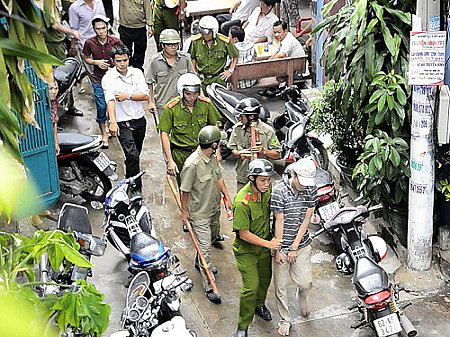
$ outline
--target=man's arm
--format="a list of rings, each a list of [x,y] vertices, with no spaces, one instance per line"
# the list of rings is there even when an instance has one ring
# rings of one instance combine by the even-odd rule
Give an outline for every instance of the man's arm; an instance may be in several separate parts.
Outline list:
[[[154,85],[150,84],[148,86],[149,91],[148,98],[148,107],[150,111],[150,112],[154,113],[156,108],[154,100],[154,93],[153,86]]]
[[[219,180],[218,181],[217,183],[221,192],[225,197],[226,201],[226,206],[228,209],[232,209],[231,197],[230,196],[228,190],[226,186],[223,178]]]
[[[163,131],[161,131],[160,135],[162,146],[163,151],[163,155],[164,155],[167,167],[167,172],[169,175],[176,176],[177,171],[177,167],[175,162],[174,161],[172,156],[171,151],[170,141],[169,134]]]
[[[115,110],[115,102],[114,100],[110,100],[107,104],[107,110],[109,118],[109,130],[112,136],[118,136],[119,131],[118,129],[118,125],[116,121]]]
[[[282,52],[278,52],[274,54],[269,58],[269,60],[274,59],[278,59],[285,58],[286,56],[286,54]]]
[[[145,0],[144,3],[144,10],[146,18],[147,31],[148,35],[149,38],[153,36],[154,31],[153,28],[153,4],[151,0]]]
[[[310,208],[308,208],[306,212],[305,217],[301,225],[294,241],[291,245],[291,249],[294,250],[298,250],[298,247],[304,235],[307,230],[312,216],[314,211],[314,207]]]
[[[188,221],[189,217],[189,210],[188,206],[190,193],[189,192],[181,191],[180,199],[181,203],[181,220],[185,225]]]
[[[53,29],[66,34],[75,39],[78,40],[80,39],[80,35],[79,32],[69,28],[58,22],[54,22],[51,26]]]
[[[277,250],[281,248],[281,244],[282,240],[280,239],[273,238],[273,239],[269,241],[263,239],[252,233],[248,230],[239,230],[239,237],[243,240],[252,244],[270,249]]]
[[[268,38],[265,36],[259,38],[254,42],[257,43],[263,43],[268,41]]]

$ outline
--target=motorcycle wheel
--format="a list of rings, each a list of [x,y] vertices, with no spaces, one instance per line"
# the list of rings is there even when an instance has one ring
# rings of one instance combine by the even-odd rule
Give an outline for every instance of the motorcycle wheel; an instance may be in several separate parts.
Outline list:
[[[316,158],[321,168],[325,170],[328,170],[329,162],[328,154],[321,141],[315,138],[312,138],[311,141],[314,151],[314,155]]]
[[[83,192],[81,193],[81,197],[90,202],[93,201],[104,202],[107,192],[112,189],[112,185],[110,179],[101,171],[94,165],[86,164],[80,164],[80,169],[83,176]]]

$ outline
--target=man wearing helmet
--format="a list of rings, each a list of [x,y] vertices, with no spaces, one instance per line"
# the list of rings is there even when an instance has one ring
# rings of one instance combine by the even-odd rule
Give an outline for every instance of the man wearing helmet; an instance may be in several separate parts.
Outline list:
[[[206,92],[206,86],[213,83],[218,83],[222,85],[226,85],[226,83],[233,73],[238,60],[239,53],[236,47],[229,41],[228,37],[218,33],[219,25],[216,19],[211,16],[204,16],[199,20],[199,25],[201,33],[193,37],[189,53],[191,54],[193,64],[202,81],[203,91]],[[225,70],[228,56],[231,61],[229,68]]]
[[[219,163],[215,154],[221,139],[226,137],[222,137],[222,132],[215,126],[209,125],[202,128],[198,135],[199,147],[187,159],[181,173],[181,219],[183,223],[190,222],[195,233],[200,248],[213,274],[217,274],[217,268],[211,266],[210,248],[211,244],[219,235],[220,208],[221,197],[221,193],[226,197],[229,209],[231,209],[231,200],[222,175],[223,169]],[[222,303],[219,293],[214,293],[203,268],[200,268],[197,255],[195,262],[195,268],[201,272],[203,284],[208,299],[214,303],[218,304]]]
[[[275,174],[272,163],[265,159],[254,159],[249,165],[247,176],[250,181],[236,195],[233,202],[233,230],[236,234],[236,238],[233,244],[233,250],[236,260],[238,269],[242,277],[242,286],[240,292],[240,303],[238,327],[235,337],[244,337],[248,336],[247,330],[253,319],[255,313],[268,322],[272,319],[270,311],[265,305],[266,296],[271,279],[271,250],[281,249],[282,239],[272,238],[270,227],[270,211],[269,204],[271,189],[271,177]]]
[[[163,49],[160,43],[160,35],[164,29],[170,29],[179,30],[179,22],[184,16],[184,10],[186,6],[186,0],[154,0],[153,2],[154,10],[153,8],[154,31],[154,35],[157,48],[159,53]]]
[[[237,184],[237,192],[248,182],[247,173],[248,167],[252,154],[256,152],[260,158],[277,159],[281,158],[281,146],[271,126],[259,120],[259,115],[262,108],[261,104],[254,98],[244,98],[238,102],[235,108],[235,114],[239,115],[240,121],[234,126],[227,146],[232,150],[232,154],[237,158],[236,166]],[[256,129],[259,134],[260,144],[252,147],[251,142],[252,137],[250,129],[251,123],[254,123]]]
[[[200,129],[207,125],[215,125],[220,117],[218,112],[208,98],[200,95],[201,83],[199,78],[195,74],[187,73],[180,76],[177,83],[177,90],[179,95],[168,102],[165,107],[161,116],[159,126],[161,140],[168,174],[177,177],[178,186],[181,182],[179,175],[187,158],[194,152],[198,145],[198,136]]]
[[[157,113],[158,117],[162,112],[165,104],[171,99],[177,95],[177,82],[180,76],[185,73],[193,73],[193,67],[189,56],[185,53],[178,50],[181,40],[177,31],[173,29],[166,29],[160,33],[160,40],[162,47],[162,51],[152,56],[149,61],[146,70],[146,80],[149,87],[149,110],[153,113]]]
[[[281,319],[278,325],[278,334],[282,336],[289,336],[292,319],[289,308],[289,300],[287,292],[289,277],[293,280],[298,287],[301,315],[306,318],[309,314],[308,299],[308,292],[312,284],[311,257],[311,239],[308,232],[308,228],[317,200],[317,190],[315,186],[316,166],[312,158],[303,158],[288,166],[282,180],[277,183],[273,189],[271,197],[271,209],[274,214],[275,222],[275,238],[284,239],[280,250],[276,251],[273,263],[273,270],[277,308]]]

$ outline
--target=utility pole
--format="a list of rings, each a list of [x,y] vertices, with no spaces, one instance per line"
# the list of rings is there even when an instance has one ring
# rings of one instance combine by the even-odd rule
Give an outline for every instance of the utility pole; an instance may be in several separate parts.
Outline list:
[[[431,86],[415,86],[413,88],[412,103],[412,117],[410,157],[411,177],[409,181],[408,233],[408,268],[417,271],[423,271],[431,269],[432,251],[433,220],[435,167],[433,135],[436,88]],[[413,31],[440,31],[440,0],[417,0],[417,7],[416,14],[421,20],[421,27],[415,27],[413,22]]]

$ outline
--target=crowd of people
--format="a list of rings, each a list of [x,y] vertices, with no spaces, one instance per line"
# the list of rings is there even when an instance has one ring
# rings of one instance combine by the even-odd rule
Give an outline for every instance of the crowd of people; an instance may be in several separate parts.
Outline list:
[[[201,273],[206,296],[212,303],[221,304],[221,296],[212,289],[204,268],[208,267],[215,276],[219,271],[211,262],[211,246],[222,247],[223,238],[220,234],[220,205],[223,196],[226,208],[233,210],[233,230],[236,234],[233,249],[238,269],[242,276],[239,316],[236,337],[247,336],[249,327],[255,314],[266,320],[272,320],[272,315],[264,303],[273,273],[279,316],[278,333],[283,336],[289,335],[292,320],[287,293],[287,280],[291,279],[298,285],[302,316],[309,315],[307,295],[312,282],[308,226],[316,203],[315,164],[311,159],[302,159],[288,166],[281,180],[272,188],[271,183],[274,173],[273,160],[281,159],[281,146],[272,127],[259,119],[262,107],[256,99],[250,98],[241,99],[234,109],[239,121],[233,128],[228,144],[236,160],[236,175],[237,195],[232,199],[224,182],[219,143],[225,137],[218,127],[221,117],[211,101],[205,96],[207,84],[218,83],[226,86],[238,62],[245,62],[254,50],[253,43],[276,41],[280,48],[270,58],[279,58],[304,55],[303,46],[289,30],[289,23],[278,18],[273,11],[278,0],[239,0],[228,15],[205,16],[193,24],[194,35],[190,38],[186,52],[180,50],[181,44],[179,20],[184,19],[185,0],[168,2],[163,0],[119,1],[119,38],[111,33],[112,16],[108,17],[102,0],[76,0],[68,8],[70,29],[55,21],[48,21],[47,29],[72,37],[71,48],[79,48],[87,65],[92,66],[91,81],[104,148],[108,148],[108,138],[118,136],[125,158],[125,177],[135,176],[140,170],[140,156],[146,134],[146,108],[154,115],[160,136],[167,174],[175,176],[181,193],[181,221],[191,224],[207,264],[203,267],[196,256],[194,265]],[[64,58],[64,41],[54,37],[46,40],[51,54]],[[50,87],[53,122],[57,124],[57,86],[54,82]],[[154,36],[159,51],[144,63],[148,38]],[[138,180],[132,193],[142,193],[142,182]],[[252,127],[258,131],[258,143],[252,141]],[[252,81],[245,81],[240,88],[252,85]],[[270,220],[272,212],[275,220],[273,227]]]

